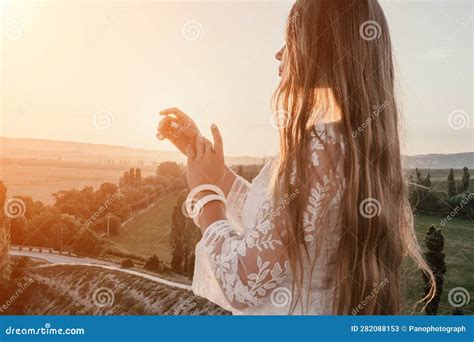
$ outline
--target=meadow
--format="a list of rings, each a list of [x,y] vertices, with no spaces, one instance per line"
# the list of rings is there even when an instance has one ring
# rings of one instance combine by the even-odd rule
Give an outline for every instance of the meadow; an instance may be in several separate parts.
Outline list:
[[[127,166],[122,167],[110,168],[96,164],[96,167],[65,167],[60,163],[52,163],[49,165],[35,165],[13,164],[0,165],[0,180],[2,180],[8,189],[8,197],[19,196],[29,196],[36,200],[40,201],[47,205],[54,204],[54,199],[52,194],[61,190],[68,190],[73,188],[80,189],[86,186],[91,186],[98,189],[101,184],[105,182],[117,183],[119,179],[128,168]],[[143,172],[144,176],[153,175],[153,171]]]
[[[448,169],[418,169],[424,177],[429,171],[431,182],[432,182],[432,186],[434,190],[439,191],[446,192],[447,186],[447,178],[449,171]],[[454,169],[454,175],[457,183],[459,183],[462,177],[463,173],[462,168],[457,168],[459,169]],[[469,188],[469,192],[474,192],[474,181],[471,180]],[[407,173],[410,174],[415,175],[415,170],[407,170]],[[473,178],[471,175],[471,179]],[[472,170],[471,173],[472,176]]]
[[[423,250],[426,250],[424,239],[429,226],[433,225],[441,229],[445,239],[444,249],[445,261],[447,267],[438,314],[452,314],[453,309],[448,300],[448,294],[451,289],[458,287],[463,287],[472,295],[474,292],[474,280],[472,276],[474,273],[474,250],[472,247],[474,243],[474,222],[463,219],[455,219],[447,222],[445,226],[441,228],[441,224],[442,216],[437,216],[421,215],[419,214],[415,216],[415,224],[417,239]],[[404,286],[407,302],[405,313],[411,313],[412,305],[423,295],[422,288],[421,274],[419,270],[415,270],[412,264],[408,263],[407,267],[402,276],[405,282]],[[474,315],[474,297],[470,301],[463,309],[465,314]]]
[[[122,227],[118,237],[111,239],[116,243],[129,252],[135,255],[146,258],[154,254],[156,254],[160,260],[166,263],[170,263],[172,250],[170,241],[171,223],[171,215],[177,200],[178,194],[170,194],[160,200],[157,204],[129,222]]]

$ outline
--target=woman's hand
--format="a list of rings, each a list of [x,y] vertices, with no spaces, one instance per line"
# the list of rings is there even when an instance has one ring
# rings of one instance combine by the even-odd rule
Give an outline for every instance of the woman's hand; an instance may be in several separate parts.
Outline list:
[[[159,140],[169,139],[183,154],[187,154],[186,147],[189,145],[194,148],[196,137],[200,135],[199,130],[194,121],[187,115],[178,108],[169,108],[161,111],[159,114],[165,117],[160,122],[157,131],[157,136]]]
[[[235,177],[234,173],[228,171],[224,161],[223,143],[221,135],[217,127],[213,123],[211,130],[213,135],[214,145],[208,140],[201,136],[196,136],[195,149],[188,145],[187,150],[188,163],[187,164],[187,179],[189,188],[192,189],[203,184],[211,184],[222,188],[222,186],[228,187],[227,183],[232,182]],[[226,219],[225,207],[220,201],[213,201],[203,207],[198,218],[202,232],[211,224],[216,221]],[[195,199],[199,200],[206,196],[214,193],[207,191],[197,193]]]
[[[196,136],[195,141],[195,148],[190,145],[187,146],[186,153],[188,158],[187,169],[187,179],[189,188],[192,189],[202,184],[210,184],[218,186],[221,186],[226,174],[226,168],[224,159],[223,144],[222,138],[217,126],[213,124],[211,128],[214,142],[214,146],[208,139],[200,135]]]

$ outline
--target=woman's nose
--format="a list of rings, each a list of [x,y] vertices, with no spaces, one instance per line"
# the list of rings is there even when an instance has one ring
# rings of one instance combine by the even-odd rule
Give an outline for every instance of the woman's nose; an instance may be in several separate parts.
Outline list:
[[[284,49],[284,47],[282,48],[276,53],[275,57],[278,61],[282,61],[282,57]]]

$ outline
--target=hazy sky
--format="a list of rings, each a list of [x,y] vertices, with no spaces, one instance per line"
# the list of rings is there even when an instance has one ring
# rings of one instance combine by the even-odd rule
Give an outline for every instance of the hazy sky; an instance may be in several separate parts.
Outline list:
[[[260,156],[273,154],[277,147],[277,131],[271,126],[269,100],[278,82],[277,62],[273,56],[283,43],[283,29],[292,1],[167,1],[122,1],[118,2],[98,1],[0,1],[2,15],[1,90],[2,99],[1,136],[52,139],[171,150],[172,145],[154,139],[158,110],[170,106],[178,106],[192,115],[206,134],[212,121],[222,128],[227,154]],[[473,88],[473,14],[471,1],[394,1],[383,1],[394,44],[404,116],[404,152],[408,154],[465,152],[474,151]]]

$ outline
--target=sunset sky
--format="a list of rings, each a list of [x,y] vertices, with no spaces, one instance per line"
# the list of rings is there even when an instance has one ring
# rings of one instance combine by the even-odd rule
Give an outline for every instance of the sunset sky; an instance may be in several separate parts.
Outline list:
[[[1,68],[1,135],[7,137],[40,138],[169,150],[174,149],[169,143],[157,141],[154,136],[160,109],[176,105],[190,114],[207,135],[211,123],[216,123],[222,130],[227,154],[261,156],[273,154],[277,148],[277,132],[270,123],[270,97],[278,82],[277,62],[274,58],[275,52],[282,46],[284,24],[292,1],[166,1],[77,1],[0,1],[2,35]],[[472,36],[473,14],[471,1],[394,1],[382,1],[390,25],[396,58],[404,119],[404,153],[408,154],[474,152]]]

